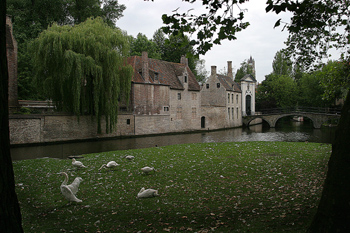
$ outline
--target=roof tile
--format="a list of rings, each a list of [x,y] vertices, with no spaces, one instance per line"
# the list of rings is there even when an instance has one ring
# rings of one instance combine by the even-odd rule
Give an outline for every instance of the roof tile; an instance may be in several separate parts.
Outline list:
[[[169,85],[173,89],[184,89],[183,85],[177,76],[182,76],[186,70],[188,74],[188,89],[194,91],[199,91],[200,87],[194,75],[187,65],[179,63],[167,62],[165,61],[148,58],[150,83],[154,84]],[[134,74],[131,82],[140,83],[146,83],[142,75],[142,56],[132,56],[127,59],[128,64],[132,66],[134,70]]]

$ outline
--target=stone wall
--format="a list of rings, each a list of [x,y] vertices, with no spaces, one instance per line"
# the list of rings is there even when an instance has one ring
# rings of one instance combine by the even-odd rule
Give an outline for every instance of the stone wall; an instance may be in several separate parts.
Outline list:
[[[226,124],[226,115],[227,117],[226,107],[208,106],[202,106],[202,116],[206,117],[205,118],[205,129],[210,130],[221,129],[227,127]]]
[[[135,135],[159,134],[162,134],[171,132],[170,129],[170,120],[169,115],[156,115],[152,116],[140,115],[135,115]]]
[[[191,131],[196,130],[200,130],[200,126],[201,108],[200,104],[201,102],[201,97],[200,92],[194,91],[181,90],[171,89],[170,94],[170,131],[173,132]]]
[[[117,129],[114,133],[107,134],[103,132],[100,134],[97,133],[97,120],[92,119],[90,116],[82,116],[78,118],[75,116],[49,115],[10,115],[9,123],[10,131],[10,141],[12,145],[19,144],[42,143],[90,139],[105,138],[120,136],[124,136],[135,135],[135,130],[134,125],[135,121],[133,115],[119,115],[118,118]],[[105,131],[105,122],[102,118],[102,131]]]
[[[164,107],[169,107],[169,86],[160,85],[146,84],[132,84],[132,95],[131,100],[133,101],[132,106],[134,106],[133,110],[135,114],[140,115],[168,114],[170,113],[164,113]]]

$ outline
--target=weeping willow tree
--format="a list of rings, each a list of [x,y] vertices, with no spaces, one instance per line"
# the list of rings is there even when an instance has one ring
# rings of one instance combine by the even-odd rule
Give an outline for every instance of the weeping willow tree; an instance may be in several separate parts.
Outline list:
[[[111,132],[116,124],[117,118],[119,101],[124,100],[128,101],[130,90],[132,71],[132,67],[126,64],[126,58],[129,51],[129,47],[127,35],[118,29],[109,27],[100,17],[95,19],[90,19],[78,25],[72,26],[59,26],[55,24],[50,27],[45,31],[31,44],[35,73],[35,78],[37,85],[44,93],[49,98],[54,102],[57,110],[71,112],[78,116],[87,114],[97,117],[98,127],[98,132],[101,132],[101,118],[105,116],[106,122],[106,133]]]

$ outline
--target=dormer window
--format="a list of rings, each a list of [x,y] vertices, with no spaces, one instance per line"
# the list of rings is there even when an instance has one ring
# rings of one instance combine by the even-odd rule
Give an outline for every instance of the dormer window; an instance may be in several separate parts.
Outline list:
[[[154,79],[157,80],[158,80],[159,76],[159,74],[160,73],[156,72],[154,74]]]
[[[220,83],[217,83],[217,88],[220,88]]]
[[[185,75],[184,78],[184,82],[187,83],[187,75]]]
[[[209,89],[209,84],[206,84],[206,88]]]

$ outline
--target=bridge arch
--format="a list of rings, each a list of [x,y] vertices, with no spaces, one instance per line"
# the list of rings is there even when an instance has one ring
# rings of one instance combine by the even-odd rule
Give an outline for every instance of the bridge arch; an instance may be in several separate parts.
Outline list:
[[[247,120],[243,119],[243,125],[247,126],[248,128],[250,124],[253,120],[257,119],[260,119],[268,123],[269,127],[271,128],[275,127],[274,126],[273,122],[271,122],[267,119],[263,117],[265,116],[259,115],[253,115],[255,116],[245,117],[246,118],[250,118]]]
[[[308,116],[310,115],[302,114],[284,114],[284,115],[277,118],[276,119],[274,123],[275,124],[274,127],[276,126],[277,122],[281,119],[285,117],[294,116],[296,116],[310,119],[312,123],[314,128],[320,128],[324,122],[321,122],[321,123],[316,119],[313,117]]]
[[[243,123],[245,126],[249,126],[250,122],[254,120],[255,119],[260,118],[268,123],[271,128],[274,128],[278,120],[284,117],[291,116],[300,116],[308,118],[312,121],[314,129],[315,128],[321,128],[322,124],[332,119],[340,119],[340,115],[333,114],[329,114],[309,113],[293,112],[293,113],[271,114],[273,115],[261,115],[245,116],[243,119]]]

